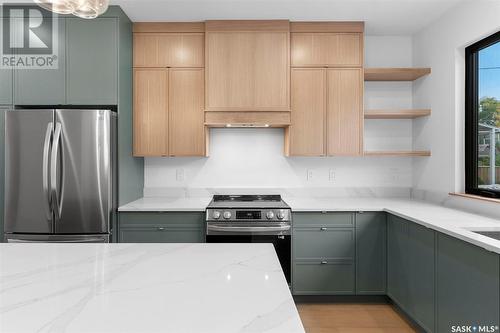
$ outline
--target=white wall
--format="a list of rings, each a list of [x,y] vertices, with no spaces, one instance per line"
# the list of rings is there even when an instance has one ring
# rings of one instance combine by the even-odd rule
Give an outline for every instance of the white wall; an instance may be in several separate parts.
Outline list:
[[[464,48],[480,39],[500,30],[500,2],[487,0],[465,2],[447,13],[432,25],[414,36],[414,66],[432,67],[432,74],[414,84],[414,107],[432,107],[432,114],[430,118],[414,121],[415,148],[428,148],[432,150],[432,157],[416,161],[414,171],[414,188],[425,190],[447,192],[464,190],[463,172],[464,112]]]
[[[212,129],[210,140],[210,158],[145,158],[145,194],[162,193],[157,189],[178,187],[197,188],[251,187],[258,188],[328,188],[365,187],[384,188],[389,187],[410,188],[412,183],[412,173],[411,158],[360,158],[356,157],[314,158],[287,158],[283,156],[283,147],[284,141],[282,129]],[[366,41],[366,66],[410,66],[412,62],[412,39],[407,36],[367,36]],[[411,121],[377,121],[373,120],[366,123],[366,147],[370,149],[392,148],[396,149],[411,147]],[[365,102],[370,108],[393,107],[410,107],[412,103],[412,86],[404,83],[399,85],[380,83],[366,85]],[[308,170],[313,172],[312,179],[307,179]],[[334,180],[330,180],[330,169],[334,174]]]
[[[414,66],[432,67],[432,74],[425,78],[418,80],[414,85],[413,107],[432,107],[432,116],[427,119],[415,120],[413,128],[415,149],[429,149],[433,152],[430,158],[415,159],[413,174],[413,186],[416,191],[426,191],[431,193],[435,196],[440,195],[444,198],[448,192],[464,192],[464,82],[464,51],[465,47],[495,32],[500,30],[500,2],[489,0],[465,1],[446,13],[434,23],[415,35],[413,40]]]

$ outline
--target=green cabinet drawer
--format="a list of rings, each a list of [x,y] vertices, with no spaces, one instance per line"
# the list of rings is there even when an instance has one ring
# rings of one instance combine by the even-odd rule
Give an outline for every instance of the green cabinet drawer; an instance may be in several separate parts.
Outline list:
[[[354,294],[355,290],[355,279],[354,281],[355,269],[353,261],[309,261],[307,262],[297,262],[294,264],[293,277],[293,291],[295,295],[343,295]]]
[[[356,214],[356,293],[360,295],[367,295],[371,294],[382,295],[386,295],[386,267],[387,241],[386,232],[387,234],[386,214],[378,212],[365,212]]]
[[[471,325],[500,326],[500,264],[499,255],[485,250],[481,248],[443,234],[439,234],[437,250],[437,332],[451,332],[451,326],[467,326]]]
[[[66,18],[67,70],[67,103],[79,105],[116,105],[118,101],[118,45],[117,18],[99,18],[91,20],[87,20],[76,18]]]
[[[65,76],[66,72],[65,27],[65,18],[59,18],[53,23],[57,23],[58,38],[57,43],[58,51],[58,67],[53,69],[27,69],[23,68],[14,70],[14,104],[19,105],[59,105],[66,104]]]
[[[310,213],[293,213],[293,224],[295,227],[316,226],[344,227],[354,227],[354,213],[334,212],[314,212]]]
[[[146,224],[161,225],[172,225],[187,226],[199,228],[204,228],[204,213],[198,212],[169,212],[161,213],[157,212],[147,213],[139,212],[137,213],[133,212],[119,213],[119,220],[120,226],[138,226]]]
[[[13,84],[13,76],[12,72],[14,72],[10,69],[0,69],[0,105],[8,105],[12,104]]]
[[[354,229],[348,229],[321,227],[315,227],[313,228],[297,228],[293,230],[293,235],[294,257],[296,260],[311,259],[354,259]]]
[[[181,227],[173,228],[165,227],[161,225],[155,226],[136,227],[124,227],[120,228],[120,242],[127,243],[198,243],[203,242],[203,233],[201,229],[197,228],[179,228]]]

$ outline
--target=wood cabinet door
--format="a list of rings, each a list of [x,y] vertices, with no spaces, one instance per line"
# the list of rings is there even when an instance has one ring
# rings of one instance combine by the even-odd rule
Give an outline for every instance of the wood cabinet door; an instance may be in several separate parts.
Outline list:
[[[326,152],[325,146],[326,104],[326,70],[322,69],[304,69],[292,69],[291,74],[291,125],[289,130],[290,136],[290,156],[323,156]]]
[[[363,35],[360,33],[291,33],[291,62],[292,66],[314,67],[314,66],[357,67],[363,67]]]
[[[362,140],[363,130],[363,73],[362,69],[327,69],[327,143],[328,155],[348,155],[352,156],[361,155],[363,146]]]
[[[284,32],[206,32],[206,110],[211,111],[288,111],[290,107],[289,94],[289,32]]]
[[[169,152],[171,156],[204,156],[205,152],[204,104],[204,70],[200,68],[196,69],[169,69]]]
[[[204,67],[204,33],[134,33],[134,67]]]
[[[168,156],[168,69],[134,69],[134,156]]]

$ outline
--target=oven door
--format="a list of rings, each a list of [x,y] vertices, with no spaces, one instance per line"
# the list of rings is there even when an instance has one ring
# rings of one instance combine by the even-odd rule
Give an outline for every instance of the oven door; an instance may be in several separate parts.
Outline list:
[[[278,235],[268,235],[256,233],[226,233],[226,234],[219,232],[216,234],[208,234],[207,231],[206,240],[207,243],[272,243],[275,249],[286,279],[289,284],[291,283],[291,233]]]

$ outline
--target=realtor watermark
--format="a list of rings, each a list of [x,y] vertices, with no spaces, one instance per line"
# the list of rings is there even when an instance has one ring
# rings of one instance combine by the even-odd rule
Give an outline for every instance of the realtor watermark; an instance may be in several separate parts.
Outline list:
[[[450,332],[455,333],[494,333],[499,332],[499,326],[497,325],[458,325],[454,326],[451,326]]]
[[[57,14],[54,14],[34,4],[4,4],[0,6],[0,18],[1,22],[0,27],[0,68],[33,69],[58,69],[59,36]]]

